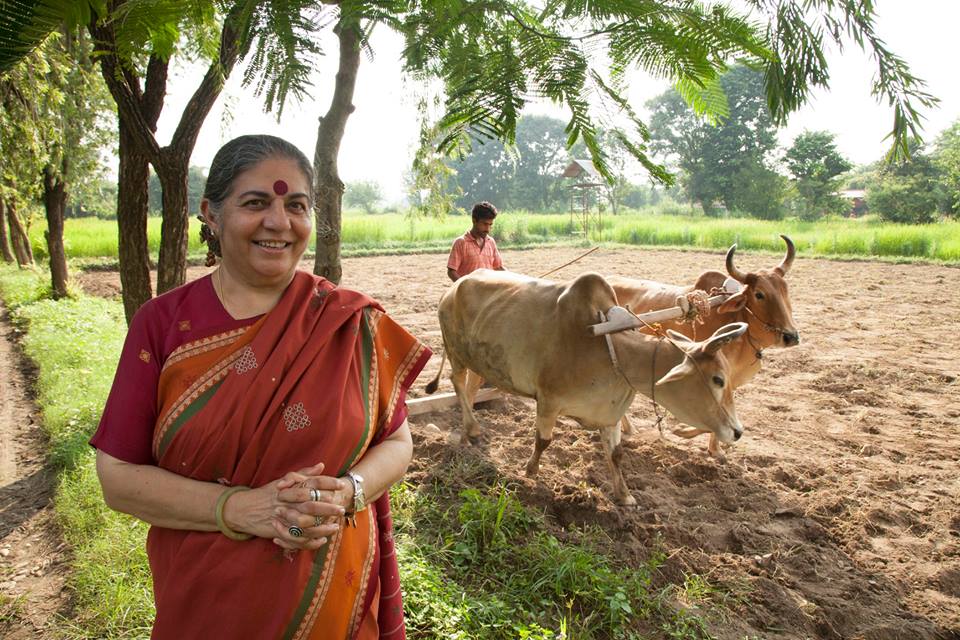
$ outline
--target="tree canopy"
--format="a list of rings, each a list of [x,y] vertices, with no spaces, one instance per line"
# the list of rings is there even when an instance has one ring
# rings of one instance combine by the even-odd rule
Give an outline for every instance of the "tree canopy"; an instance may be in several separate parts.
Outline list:
[[[934,161],[940,170],[946,197],[945,209],[955,215],[960,213],[960,120],[957,120],[939,136],[935,142],[932,156]]]
[[[878,68],[873,93],[887,101],[894,111],[892,154],[906,153],[908,135],[919,135],[919,107],[933,101],[902,59],[890,51],[876,33],[874,3],[851,3],[840,0],[819,0],[815,2],[746,0],[750,17],[720,3],[691,3],[684,0],[635,0],[631,2],[554,0],[541,7],[519,0],[455,3],[445,0],[377,2],[343,2],[333,7],[305,0],[278,3],[236,2],[243,30],[241,56],[254,52],[245,77],[266,97],[268,108],[282,109],[286,95],[308,91],[311,57],[321,52],[311,30],[337,24],[361,28],[362,43],[374,24],[388,24],[406,37],[404,67],[415,76],[440,78],[446,88],[439,146],[445,150],[462,150],[470,146],[470,136],[513,141],[521,108],[531,98],[545,98],[567,107],[571,115],[565,129],[570,143],[582,138],[601,172],[607,167],[596,137],[599,128],[613,129],[587,97],[593,94],[626,115],[633,128],[623,135],[632,151],[656,176],[667,177],[645,154],[646,128],[622,97],[625,72],[634,67],[673,81],[678,92],[696,113],[722,117],[727,110],[719,79],[732,59],[747,61],[764,71],[764,92],[773,121],[780,123],[804,102],[812,89],[828,85],[829,71],[823,51],[827,43],[859,46],[873,54]],[[149,3],[122,3],[130,52],[140,50],[146,40],[159,55],[168,55],[188,25],[198,25],[197,34],[207,31],[215,3],[162,0]],[[19,29],[14,37],[7,31],[1,66],[42,40],[39,36],[64,21],[86,25],[93,14],[106,15],[107,0],[41,0],[35,3],[4,4],[5,22]],[[195,40],[210,54],[210,37]]]
[[[852,164],[840,154],[836,147],[834,134],[826,131],[805,131],[796,137],[792,145],[785,155],[785,162],[793,178],[804,207],[802,217],[809,219],[814,219],[828,213],[839,213],[847,206],[836,194],[839,184],[839,176],[852,168]]]
[[[673,88],[649,102],[652,112],[650,128],[651,147],[664,155],[668,162],[681,170],[684,189],[691,201],[701,203],[708,214],[712,212],[716,202],[721,202],[729,209],[740,209],[764,217],[777,217],[778,213],[767,206],[763,193],[782,189],[770,165],[777,144],[775,123],[764,95],[763,73],[741,65],[734,67],[720,79],[720,83],[728,102],[727,115],[713,123],[700,117]]]

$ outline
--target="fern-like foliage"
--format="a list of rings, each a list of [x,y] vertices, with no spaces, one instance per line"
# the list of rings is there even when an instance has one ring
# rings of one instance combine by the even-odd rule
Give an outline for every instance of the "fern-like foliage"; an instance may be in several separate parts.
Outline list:
[[[936,103],[902,59],[890,51],[874,31],[875,0],[745,0],[750,14],[739,13],[723,3],[692,0],[548,0],[536,3],[520,0],[347,0],[327,4],[314,0],[115,0],[108,8],[106,0],[0,0],[0,70],[34,47],[59,22],[87,23],[92,15],[107,16],[117,26],[118,52],[131,64],[143,63],[146,53],[165,57],[177,50],[215,60],[224,19],[238,32],[239,56],[247,61],[244,80],[279,115],[289,97],[302,97],[307,90],[320,48],[318,34],[331,28],[356,29],[369,57],[369,33],[375,25],[386,25],[405,36],[404,69],[416,77],[440,79],[445,89],[444,114],[439,123],[439,147],[447,153],[464,153],[475,139],[496,138],[512,143],[522,106],[533,99],[546,99],[566,107],[570,115],[567,128],[570,143],[583,139],[599,172],[611,176],[597,137],[600,129],[619,130],[627,148],[657,176],[661,174],[645,155],[643,124],[622,97],[626,72],[636,68],[669,80],[696,113],[708,119],[723,119],[728,109],[718,79],[732,62],[741,62],[765,71],[768,106],[779,124],[807,100],[812,89],[828,85],[829,74],[824,53],[825,45],[858,46],[871,53],[877,64],[873,93],[893,108],[891,159],[909,154],[907,139],[920,133],[919,107]]]
[[[625,73],[635,68],[672,81],[678,92],[697,114],[713,122],[724,118],[729,110],[718,79],[734,61],[765,71],[767,99],[776,121],[781,124],[807,100],[813,88],[827,85],[829,76],[823,48],[829,43],[859,46],[872,54],[878,65],[873,92],[893,107],[891,159],[908,154],[907,138],[918,135],[921,117],[916,109],[936,102],[903,60],[889,50],[874,32],[875,0],[748,0],[749,15],[736,12],[724,3],[689,0],[548,0],[545,4],[511,0],[412,0],[404,12],[388,21],[406,36],[405,65],[411,73],[442,79],[446,89],[445,115],[440,119],[440,148],[455,154],[470,149],[471,139],[498,138],[511,143],[519,111],[529,99],[544,98],[565,106],[571,115],[567,128],[570,143],[583,139],[598,170],[610,180],[610,172],[596,136],[599,129],[611,130],[655,178],[666,180],[666,173],[646,157],[645,126],[622,97]],[[631,125],[626,131],[618,124],[625,120]],[[370,3],[383,12],[387,4]]]
[[[70,29],[87,24],[94,12],[106,10],[106,0],[0,0],[0,73],[8,71],[32,51],[41,45],[52,31],[62,25]]]

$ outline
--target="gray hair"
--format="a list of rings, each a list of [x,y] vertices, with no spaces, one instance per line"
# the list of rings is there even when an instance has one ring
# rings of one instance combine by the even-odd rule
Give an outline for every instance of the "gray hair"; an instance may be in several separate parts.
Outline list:
[[[231,191],[236,177],[264,160],[274,157],[286,158],[295,161],[307,179],[311,204],[314,200],[313,195],[314,172],[312,164],[296,146],[285,140],[275,136],[261,134],[240,136],[224,144],[217,152],[211,164],[203,195],[210,203],[211,213],[216,217],[221,212],[223,203]]]

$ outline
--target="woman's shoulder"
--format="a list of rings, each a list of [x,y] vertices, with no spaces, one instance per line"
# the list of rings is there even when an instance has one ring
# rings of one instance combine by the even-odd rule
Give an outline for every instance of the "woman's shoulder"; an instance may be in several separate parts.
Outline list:
[[[321,298],[330,298],[328,302],[335,302],[340,305],[358,308],[371,307],[382,310],[380,303],[370,295],[355,289],[335,284],[323,277],[303,271],[298,271],[298,276],[303,283],[309,283],[313,294]]]
[[[206,330],[207,327],[215,327],[230,323],[232,319],[228,316],[216,296],[209,276],[204,276],[150,299],[137,311],[131,323],[131,329],[135,327],[168,342],[167,335],[172,332],[177,335],[177,340],[187,340]]]
[[[150,299],[137,311],[137,315],[143,315],[147,317],[169,317],[176,316],[178,312],[186,306],[205,305],[213,302],[215,296],[210,280],[210,276],[206,275]]]

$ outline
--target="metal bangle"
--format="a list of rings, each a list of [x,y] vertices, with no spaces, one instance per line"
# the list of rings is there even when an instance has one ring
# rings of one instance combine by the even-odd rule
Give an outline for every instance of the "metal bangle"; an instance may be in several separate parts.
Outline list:
[[[228,488],[222,492],[218,498],[215,509],[215,521],[220,532],[225,536],[233,540],[240,541],[250,540],[253,536],[251,534],[243,533],[232,530],[225,522],[223,515],[225,505],[229,497],[238,492],[251,490],[248,486],[236,485]]]

